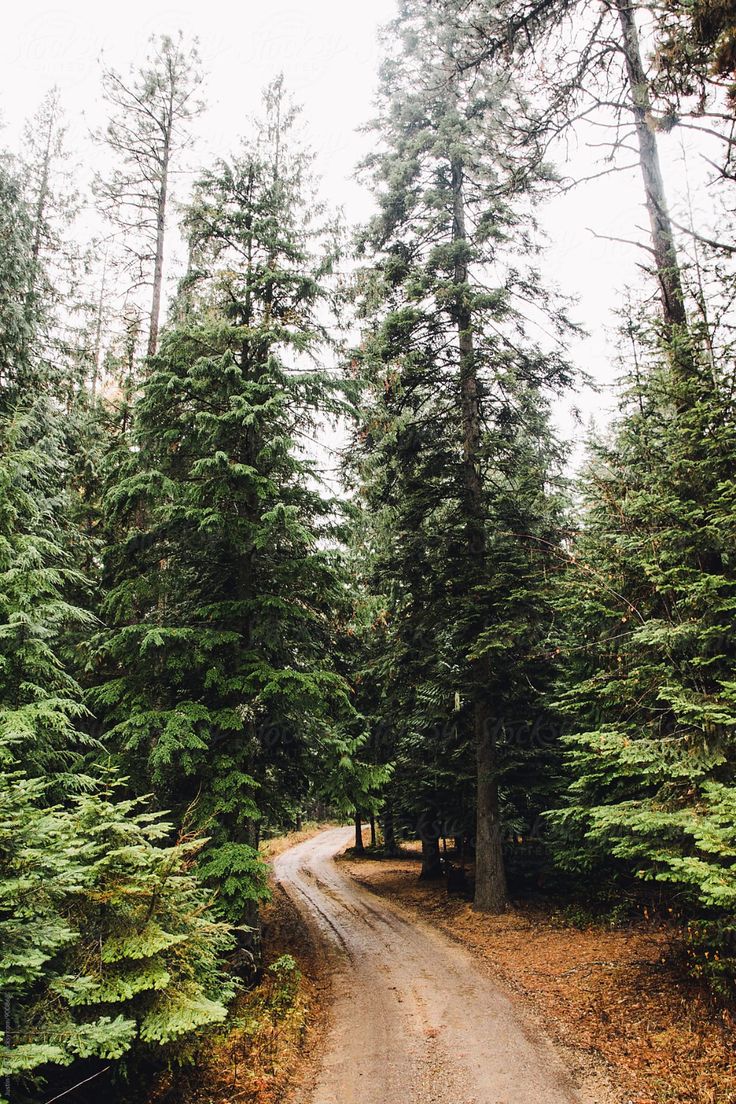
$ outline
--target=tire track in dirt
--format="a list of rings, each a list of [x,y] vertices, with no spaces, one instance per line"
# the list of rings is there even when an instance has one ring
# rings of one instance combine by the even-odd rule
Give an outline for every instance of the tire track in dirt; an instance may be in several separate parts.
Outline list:
[[[333,857],[350,843],[351,829],[331,829],[281,854],[274,862],[274,877],[326,945],[334,972],[334,1005],[312,1085],[301,1093],[298,1104],[594,1104],[593,1098],[575,1085],[550,1042],[526,1019],[519,1005],[477,969],[469,953],[426,925],[412,921],[395,903],[374,897],[340,870]]]

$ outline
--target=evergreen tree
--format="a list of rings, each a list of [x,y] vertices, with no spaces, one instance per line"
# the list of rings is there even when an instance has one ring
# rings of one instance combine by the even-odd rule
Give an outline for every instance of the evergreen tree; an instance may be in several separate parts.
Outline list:
[[[639,242],[651,259],[651,272],[659,287],[661,322],[672,358],[684,376],[695,370],[681,251],[669,209],[660,151],[660,132],[667,132],[679,122],[679,115],[660,99],[661,84],[645,48],[652,20],[666,22],[663,11],[654,16],[649,6],[625,0],[590,5],[571,0],[478,0],[467,46],[470,69],[481,72],[490,65],[510,65],[528,92],[534,111],[520,111],[514,122],[516,139],[538,149],[566,134],[583,133],[588,122],[611,131],[611,141],[591,141],[591,147],[605,149],[599,169],[585,179],[592,179],[627,168],[619,160],[624,149],[627,163],[633,151],[638,163],[648,224],[645,241]],[[722,132],[690,122],[686,125],[718,140],[716,158],[724,148],[730,161],[732,143],[728,118]],[[634,143],[622,139],[632,126]],[[538,64],[541,54],[547,59],[544,65]]]
[[[76,729],[84,710],[79,687],[63,665],[64,643],[69,626],[90,624],[91,616],[68,602],[65,591],[79,580],[63,544],[62,502],[63,470],[47,404],[42,398],[29,412],[0,420],[0,985],[3,1019],[0,1073],[13,1088],[12,1099],[24,1099],[24,1088],[42,1070],[88,1058],[118,1059],[140,1041],[162,1045],[224,1018],[229,988],[217,961],[230,943],[229,934],[208,912],[208,896],[191,872],[191,854],[202,845],[160,846],[172,829],[130,802],[118,800],[98,781],[80,774],[86,738]]]
[[[656,60],[660,90],[672,99],[672,105],[677,110],[681,109],[684,101],[697,96],[696,114],[702,113],[707,102],[718,103],[718,91],[725,88],[731,108],[736,101],[736,29],[733,10],[725,0],[699,0],[686,4],[679,0],[670,0],[657,14],[657,39]],[[725,133],[724,137],[730,147],[732,141]]]
[[[46,363],[45,323],[51,318],[42,234],[45,198],[39,194],[34,225],[19,181],[5,162],[0,167],[4,249],[2,255],[0,441],[0,1012],[3,1020],[0,1071],[5,1095],[16,1101],[37,1099],[40,1082],[59,1077],[59,1067],[82,1061],[114,1061],[144,1046],[155,1050],[224,1019],[231,988],[219,965],[232,940],[228,931],[209,912],[210,897],[190,870],[199,842],[171,844],[172,827],[130,801],[119,800],[116,782],[100,781],[101,747],[83,730],[90,725],[79,685],[68,668],[81,634],[88,634],[95,618],[73,600],[87,586],[75,563],[72,513],[69,501],[69,423],[60,400],[69,398],[53,365]]]
[[[524,313],[530,302],[564,328],[532,267],[519,261],[533,247],[523,219],[533,224],[529,200],[546,171],[514,156],[512,121],[521,105],[507,74],[468,75],[462,47],[473,19],[472,5],[405,3],[390,32],[395,47],[384,68],[380,117],[376,125],[383,148],[367,160],[381,208],[363,238],[374,269],[364,277],[363,308],[370,322],[359,358],[377,384],[377,397],[361,431],[369,451],[378,451],[372,492],[384,506],[382,591],[394,604],[402,688],[395,712],[407,718],[406,740],[445,774],[448,787],[466,794],[468,773],[476,777],[476,907],[492,910],[503,907],[506,892],[502,852],[498,734],[516,714],[516,686],[532,676],[525,659],[529,641],[544,633],[544,614],[535,591],[544,559],[545,538],[552,511],[545,497],[551,457],[543,388],[566,379],[567,371],[557,348],[543,350],[527,337]],[[474,750],[474,769],[463,755],[469,745]]]
[[[32,1086],[55,1075],[54,1069],[87,1059],[119,1060],[132,1052],[180,1043],[204,1027],[223,1022],[232,988],[220,967],[221,958],[231,945],[230,933],[208,911],[209,897],[191,871],[192,854],[200,844],[161,846],[172,829],[158,818],[100,791],[76,798],[69,807],[49,806],[45,783],[23,775],[3,735],[0,780],[0,978],[4,1015],[4,1042],[0,1049],[0,1074],[5,1080],[5,1093],[15,1101],[37,1099]]]
[[[69,305],[70,292],[73,287],[76,247],[69,239],[68,230],[77,210],[79,201],[68,166],[69,155],[66,146],[66,127],[58,88],[53,88],[47,93],[33,117],[26,124],[23,143],[22,174],[24,193],[31,221],[31,256],[33,269],[27,291],[30,300],[36,299]]]
[[[64,546],[63,511],[63,471],[57,421],[43,398],[28,412],[0,419],[0,437],[3,447],[0,457],[0,639],[3,648],[0,663],[0,734],[12,743],[26,768],[41,778],[53,779],[63,792],[76,782],[80,738],[75,725],[84,712],[79,687],[63,667],[59,654],[66,632],[74,625],[91,626],[92,616],[67,601],[68,588],[80,579]]]
[[[199,869],[219,887],[221,904],[230,918],[255,924],[255,904],[265,891],[257,849],[261,820],[280,822],[302,801],[318,756],[330,745],[339,713],[349,710],[346,684],[331,660],[339,608],[347,604],[334,551],[336,514],[303,447],[317,420],[342,403],[314,362],[328,347],[322,321],[333,253],[322,251],[317,213],[307,179],[309,159],[288,143],[294,119],[278,80],[266,93],[266,120],[251,143],[229,162],[220,162],[201,179],[187,217],[193,263],[181,288],[177,324],[167,331],[135,411],[134,452],[127,478],[109,492],[108,513],[124,537],[107,555],[107,614],[113,629],[100,642],[111,677],[94,694],[136,785],[144,791],[152,782],[160,801],[173,804],[181,817],[190,803],[212,839]]]
[[[103,94],[111,112],[105,132],[99,136],[113,154],[114,164],[110,172],[96,177],[96,192],[100,206],[118,233],[132,287],[151,286],[151,304],[148,316],[147,354],[152,356],[157,349],[163,287],[167,219],[174,172],[179,171],[181,155],[191,143],[190,124],[203,109],[196,97],[202,82],[196,43],[187,49],[181,33],[175,38],[166,35],[152,36],[150,54],[145,64],[125,78],[111,68],[103,74]]]
[[[0,413],[7,413],[32,381],[33,347],[36,333],[37,311],[35,304],[27,295],[33,280],[34,266],[32,254],[32,223],[23,192],[21,180],[8,156],[0,153],[0,270]]]
[[[563,707],[575,729],[568,739],[569,801],[556,818],[561,829],[560,856],[565,865],[579,872],[595,868],[626,883],[636,878],[665,887],[665,900],[684,915],[712,922],[709,938],[723,943],[711,969],[731,974],[736,966],[730,918],[736,893],[735,778],[734,727],[736,723],[732,617],[736,600],[733,539],[734,496],[733,460],[736,426],[731,382],[725,378],[715,385],[708,364],[701,364],[698,376],[683,382],[651,339],[629,385],[611,442],[596,444],[584,482],[585,512],[568,577],[568,593],[563,609],[570,650]]]

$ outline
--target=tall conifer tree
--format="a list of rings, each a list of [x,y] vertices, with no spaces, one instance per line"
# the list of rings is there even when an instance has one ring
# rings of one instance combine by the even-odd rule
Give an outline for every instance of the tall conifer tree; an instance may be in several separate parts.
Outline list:
[[[174,39],[168,35],[152,36],[150,54],[145,63],[125,77],[112,68],[103,73],[103,94],[111,112],[105,131],[98,136],[113,155],[114,163],[110,171],[97,176],[96,190],[100,206],[117,232],[130,285],[134,290],[144,285],[152,290],[148,317],[147,353],[152,356],[157,350],[164,282],[165,245],[173,181],[177,172],[181,171],[181,155],[191,143],[191,122],[203,109],[197,97],[202,81],[196,44],[186,46],[181,31]]]
[[[172,830],[133,802],[119,800],[115,780],[88,759],[91,747],[101,759],[101,750],[80,727],[86,715],[81,689],[64,662],[75,630],[89,630],[93,617],[69,599],[81,581],[70,554],[63,421],[38,353],[31,316],[25,309],[28,286],[22,278],[4,302],[10,319],[22,318],[22,325],[6,332],[4,388],[0,410],[0,1017],[0,1095],[16,1101],[37,1100],[42,1073],[53,1080],[61,1067],[85,1060],[117,1060],[135,1048],[172,1043],[224,1018],[231,989],[220,967],[221,956],[232,945],[229,933],[209,912],[209,897],[188,869],[199,844],[161,846]],[[12,190],[20,232],[8,240],[17,253],[6,258],[5,272],[27,276],[31,240],[17,193]]]
[[[513,667],[521,678],[523,646],[532,601],[523,582],[538,554],[533,532],[548,508],[544,505],[548,439],[544,423],[543,389],[567,377],[558,350],[542,350],[526,337],[522,302],[546,313],[551,305],[532,268],[519,259],[530,248],[529,197],[544,178],[544,166],[515,158],[511,121],[519,107],[517,93],[507,74],[467,75],[462,48],[473,18],[472,5],[450,2],[434,5],[409,0],[389,32],[395,44],[383,69],[379,131],[383,148],[367,160],[381,208],[365,234],[364,249],[374,262],[363,305],[372,322],[363,356],[376,370],[389,409],[365,429],[385,451],[382,475],[391,512],[388,541],[403,614],[405,663],[416,673],[407,684],[418,688],[430,672],[419,673],[416,666],[429,663],[445,673],[443,717],[460,708],[476,754],[476,906],[488,910],[502,909],[506,898],[499,791],[498,731],[510,707],[508,676]],[[498,603],[511,594],[520,604],[514,618]],[[531,468],[518,463],[526,447]]]
[[[266,118],[251,142],[230,161],[219,163],[201,179],[187,217],[192,261],[180,292],[177,324],[166,333],[135,411],[135,451],[127,478],[111,490],[107,508],[125,536],[107,555],[109,632],[100,644],[112,677],[94,694],[137,787],[154,785],[160,800],[182,811],[194,801],[196,818],[213,838],[201,870],[218,885],[228,916],[255,921],[254,901],[264,893],[257,850],[260,820],[288,817],[303,796],[317,754],[328,744],[337,715],[347,706],[347,686],[331,659],[337,611],[344,600],[333,548],[334,509],[305,450],[316,420],[341,403],[317,364],[329,345],[323,328],[333,255],[331,241],[324,239],[308,178],[309,158],[292,142],[294,117],[279,80],[266,91]]]
[[[714,383],[707,359],[700,363],[698,374],[685,382],[651,338],[641,348],[611,440],[596,443],[583,484],[585,503],[582,529],[568,574],[568,594],[563,607],[570,649],[563,707],[575,728],[568,741],[569,801],[556,819],[561,828],[560,856],[564,864],[578,871],[600,870],[625,881],[640,879],[665,889],[665,900],[686,916],[699,917],[706,925],[706,942],[722,943],[708,968],[733,978],[736,971],[731,918],[736,892],[736,836],[733,829],[736,794],[736,658],[731,625],[736,601],[733,462],[736,426],[731,378]]]

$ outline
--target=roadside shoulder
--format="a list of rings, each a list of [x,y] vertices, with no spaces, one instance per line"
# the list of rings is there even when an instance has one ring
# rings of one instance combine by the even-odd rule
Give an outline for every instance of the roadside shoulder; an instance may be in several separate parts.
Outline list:
[[[480,968],[523,1002],[524,1009],[560,1049],[567,1064],[600,1104],[615,1100],[627,1104],[732,1104],[736,1099],[735,1021],[728,1011],[715,1009],[700,988],[678,977],[667,962],[667,934],[653,929],[593,927],[581,930],[558,923],[549,909],[517,908],[495,917],[476,913],[467,901],[448,896],[444,883],[419,882],[416,857],[410,853],[394,860],[342,858],[341,865],[361,886],[397,904],[469,950]]]

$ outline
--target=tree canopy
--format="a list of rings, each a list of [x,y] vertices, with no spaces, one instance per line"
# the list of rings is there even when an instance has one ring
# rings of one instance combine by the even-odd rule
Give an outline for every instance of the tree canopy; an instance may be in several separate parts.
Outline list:
[[[300,116],[280,76],[271,81],[247,133],[204,163],[192,142],[203,77],[197,43],[163,33],[127,78],[107,67],[101,87],[108,123],[98,136],[110,161],[87,196],[69,164],[61,93],[50,92],[31,122],[23,157],[0,154],[0,1067],[4,1104],[26,1104],[111,1068],[117,1078],[187,1062],[212,1031],[227,1029],[235,995],[260,976],[260,909],[270,892],[261,839],[310,819],[354,817],[358,849],[369,818],[375,848],[394,855],[404,840],[421,841],[423,878],[453,877],[480,912],[500,913],[531,894],[548,905],[618,903],[630,917],[652,909],[687,947],[691,966],[722,996],[734,993],[736,873],[735,433],[731,219],[734,83],[732,12],[719,3],[581,4],[574,0],[402,0],[386,32],[369,153],[357,173],[374,205],[363,226],[350,227],[325,205]],[[589,431],[581,467],[569,459],[579,442],[559,428],[559,401],[579,387],[574,309],[543,268],[545,204],[566,187],[561,150],[590,126],[603,128],[607,172],[633,155],[647,224],[628,229],[646,261],[620,312],[619,357],[608,366],[619,409],[609,426]],[[677,128],[709,136],[718,152],[710,160],[713,226],[684,225],[674,205],[661,142]],[[76,215],[94,202],[102,231],[93,236]],[[184,151],[197,171],[179,180]],[[183,262],[168,248],[180,234]]]

